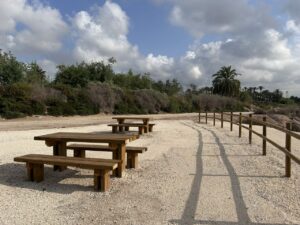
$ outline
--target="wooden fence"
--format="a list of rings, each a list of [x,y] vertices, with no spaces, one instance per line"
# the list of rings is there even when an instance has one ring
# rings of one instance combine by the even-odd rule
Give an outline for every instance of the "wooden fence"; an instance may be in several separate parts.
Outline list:
[[[218,113],[216,112],[210,113],[209,116],[207,111],[204,116],[199,111],[199,123],[201,122],[201,118],[205,118],[205,123],[207,124],[209,119],[213,119],[213,124],[215,127],[215,121],[218,120],[221,122],[221,128],[223,128],[224,122],[229,122],[231,132],[233,129],[233,124],[237,125],[239,129],[238,128],[239,133],[239,137],[242,137],[242,128],[248,129],[249,144],[253,143],[252,142],[252,134],[256,134],[258,136],[262,138],[262,155],[266,156],[267,152],[267,141],[285,154],[285,176],[290,178],[291,174],[291,159],[299,165],[300,163],[300,159],[291,153],[291,139],[292,137],[300,140],[300,134],[291,131],[293,121],[287,122],[285,128],[271,123],[267,122],[267,117],[263,115],[263,121],[253,118],[252,113],[248,113],[243,115],[243,113],[223,112]],[[267,127],[276,129],[284,133],[286,137],[285,140],[285,146],[282,146],[267,137]],[[254,122],[257,124],[262,126],[262,134],[252,129],[253,123]],[[243,118],[248,120],[248,126],[242,124]],[[231,119],[224,119],[224,115],[226,115]],[[233,120],[237,117],[237,123]]]

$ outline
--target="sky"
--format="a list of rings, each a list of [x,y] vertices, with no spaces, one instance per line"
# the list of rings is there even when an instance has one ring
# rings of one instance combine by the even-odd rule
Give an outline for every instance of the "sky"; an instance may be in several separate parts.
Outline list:
[[[72,64],[82,62],[106,61],[113,56],[117,61],[113,68],[117,72],[126,72],[130,69],[137,73],[150,73],[152,78],[156,80],[177,79],[185,86],[194,84],[200,87],[211,86],[212,74],[216,73],[222,66],[233,66],[241,76],[239,76],[242,86],[253,87],[262,86],[270,90],[280,89],[289,95],[300,95],[300,0],[294,0],[116,0],[0,0],[0,49],[11,52],[20,60],[27,62],[36,61],[47,73],[51,78],[55,76],[56,66],[60,64]]]

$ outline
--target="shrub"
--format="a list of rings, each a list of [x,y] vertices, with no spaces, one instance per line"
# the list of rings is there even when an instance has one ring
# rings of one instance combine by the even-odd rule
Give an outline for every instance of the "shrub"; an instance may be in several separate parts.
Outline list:
[[[51,98],[46,100],[48,101],[46,102],[47,106],[47,113],[50,115],[56,116],[67,115],[74,115],[76,114],[76,110],[69,104],[60,100],[61,99]]]
[[[3,118],[10,119],[18,118],[22,118],[26,116],[24,113],[18,112],[6,111],[5,113],[1,115]]]
[[[169,101],[167,95],[165,94],[160,93],[156,91],[148,89],[143,89],[141,90],[133,91],[134,99],[134,101],[138,108],[140,109],[141,113],[157,113],[161,111],[164,111],[168,105]]]
[[[88,86],[87,91],[88,99],[89,97],[91,103],[96,107],[97,107],[98,112],[112,113],[114,111],[114,107],[116,100],[116,95],[114,91],[109,84],[97,83],[90,83]]]

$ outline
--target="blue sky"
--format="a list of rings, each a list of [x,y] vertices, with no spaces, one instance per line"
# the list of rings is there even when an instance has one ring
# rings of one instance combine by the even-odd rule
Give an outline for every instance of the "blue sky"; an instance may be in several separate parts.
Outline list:
[[[130,69],[139,73],[149,72],[154,79],[177,79],[185,85],[193,83],[199,86],[211,85],[211,75],[224,65],[233,65],[241,74],[242,86],[263,86],[272,90],[279,88],[292,94],[300,95],[300,67],[299,63],[300,51],[300,1],[290,0],[189,0],[117,0],[113,1],[97,0],[1,0],[0,5],[0,48],[6,51],[10,51],[21,60],[30,61],[37,61],[53,78],[58,64],[88,61],[106,60],[112,56],[118,59],[114,69],[120,72]]]
[[[120,5],[122,9],[126,12],[130,19],[130,24],[128,37],[129,41],[139,46],[140,50],[143,54],[147,54],[151,52],[155,54],[162,54],[176,56],[178,57],[185,53],[187,46],[194,40],[191,36],[181,28],[171,25],[168,19],[168,14],[171,9],[171,4],[158,5],[149,0],[119,0],[114,2]],[[67,0],[63,1],[53,0],[54,1],[44,1],[54,7],[59,9],[65,17],[65,19],[75,14],[79,11],[83,10],[87,11],[92,10],[95,6],[104,4],[105,0],[72,1],[72,4],[66,4]],[[173,41],[169,41],[171,37]]]

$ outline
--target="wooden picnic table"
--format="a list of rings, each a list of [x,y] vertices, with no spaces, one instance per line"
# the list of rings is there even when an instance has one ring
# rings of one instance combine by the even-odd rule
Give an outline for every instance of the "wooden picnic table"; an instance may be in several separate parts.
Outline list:
[[[116,119],[117,120],[119,124],[121,124],[125,123],[125,120],[140,120],[142,121],[145,126],[146,124],[145,133],[148,133],[149,127],[149,122],[151,118],[150,117],[140,116],[115,116],[113,117],[112,118],[112,119]],[[120,131],[123,131],[121,127],[119,127]]]
[[[89,133],[57,132],[58,133],[53,133],[34,137],[34,140],[43,140],[48,147],[53,147],[53,155],[66,156],[67,154],[66,145],[67,147],[67,142],[79,142],[102,143],[108,143],[112,147],[116,147],[117,149],[116,153],[113,155],[113,159],[117,159],[122,161],[121,164],[122,166],[117,168],[116,173],[116,177],[122,177],[122,174],[125,169],[125,158],[126,144],[140,137],[137,133],[131,133],[121,134],[123,133],[114,134],[106,132]],[[58,170],[63,171],[67,167],[59,166],[54,166],[54,170]]]

